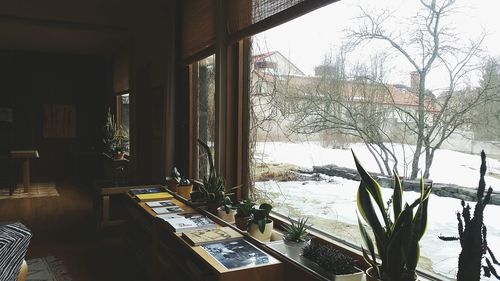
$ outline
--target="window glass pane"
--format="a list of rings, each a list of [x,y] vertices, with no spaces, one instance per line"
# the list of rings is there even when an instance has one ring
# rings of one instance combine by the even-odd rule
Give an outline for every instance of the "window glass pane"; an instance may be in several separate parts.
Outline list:
[[[193,81],[197,103],[198,112],[197,129],[198,138],[207,143],[213,152],[213,150],[215,139],[215,99],[214,95],[215,91],[215,55],[211,56],[199,61],[193,65]],[[198,169],[197,178],[203,178],[208,172],[209,168],[206,155],[201,147],[198,146]]]
[[[130,113],[129,98],[129,93],[118,95],[116,97],[116,113],[117,111],[116,120],[117,124],[120,129],[120,133],[125,138],[123,143],[126,147],[126,152],[130,151],[129,134]]]
[[[272,202],[275,211],[291,217],[307,216],[314,227],[360,247],[361,241],[357,221],[356,194],[359,184],[351,150],[355,152],[366,169],[384,183],[382,190],[385,203],[390,200],[392,193],[392,176],[395,169],[407,186],[417,186],[421,175],[435,186],[430,198],[427,231],[421,241],[421,257],[418,268],[452,278],[456,275],[460,243],[440,241],[439,235],[458,236],[456,211],[461,211],[460,199],[465,199],[474,209],[475,193],[479,179],[480,151],[484,149],[488,157],[486,183],[500,193],[500,90],[500,53],[498,46],[500,36],[495,25],[494,1],[469,2],[459,1],[436,1],[436,5],[442,7],[444,2],[452,5],[430,11],[435,5],[422,5],[433,1],[381,1],[360,0],[337,2],[253,37],[251,61],[251,115],[250,148],[252,159],[253,195],[259,200]],[[488,244],[496,255],[500,254],[500,221],[494,217],[500,212],[500,196],[485,209],[485,223],[488,228]],[[410,203],[420,195],[416,192],[406,190],[403,200]]]
[[[129,102],[129,95],[128,93],[120,96],[120,103],[121,111],[120,109],[121,114],[120,119],[121,125],[128,134],[129,130],[130,111]]]

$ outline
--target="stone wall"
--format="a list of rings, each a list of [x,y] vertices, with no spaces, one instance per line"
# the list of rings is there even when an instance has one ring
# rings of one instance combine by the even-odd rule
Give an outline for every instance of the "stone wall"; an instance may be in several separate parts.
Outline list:
[[[432,193],[438,196],[445,197],[449,197],[458,199],[462,199],[466,201],[476,201],[476,195],[477,189],[470,188],[451,184],[434,183],[426,179],[425,183],[426,187],[432,183],[433,189]],[[326,165],[324,166],[314,166],[312,172],[314,173],[318,173],[359,181],[360,179],[357,170],[333,165]],[[389,188],[393,188],[393,178],[375,173],[370,173],[379,183],[382,187]],[[420,190],[420,180],[404,180],[404,190],[416,191]],[[500,205],[500,193],[494,191],[492,195],[491,204],[496,205]]]

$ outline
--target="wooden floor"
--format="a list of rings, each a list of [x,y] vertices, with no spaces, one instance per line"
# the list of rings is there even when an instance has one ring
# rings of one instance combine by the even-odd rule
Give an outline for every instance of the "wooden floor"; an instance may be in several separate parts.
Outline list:
[[[31,198],[7,200],[0,200],[0,221],[22,221],[34,234],[28,250],[27,259],[52,255],[58,258],[62,259],[74,281],[106,280],[135,281],[143,280],[142,276],[128,253],[119,229],[103,232],[96,229],[95,219],[90,188],[86,189],[73,184],[57,182],[57,187],[60,197]]]

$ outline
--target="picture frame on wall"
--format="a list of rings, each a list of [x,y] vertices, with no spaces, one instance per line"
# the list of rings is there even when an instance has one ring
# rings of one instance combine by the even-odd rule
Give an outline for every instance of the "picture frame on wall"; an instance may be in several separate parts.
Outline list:
[[[76,138],[76,106],[73,104],[44,104],[43,123],[43,134],[44,138]]]

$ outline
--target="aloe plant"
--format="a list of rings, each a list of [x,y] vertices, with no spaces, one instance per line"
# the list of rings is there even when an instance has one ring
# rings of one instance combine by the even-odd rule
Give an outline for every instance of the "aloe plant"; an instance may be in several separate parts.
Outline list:
[[[211,151],[209,147],[206,143],[199,139],[198,138],[198,142],[205,151],[207,155],[209,164],[209,171],[208,178],[206,175],[203,180],[203,184],[201,187],[201,191],[204,195],[205,199],[207,203],[212,203],[221,204],[226,196],[225,191],[225,180],[222,176],[218,176],[216,171],[213,157]]]
[[[416,268],[419,258],[419,241],[425,233],[427,222],[427,206],[432,187],[425,189],[423,179],[420,180],[420,197],[410,204],[403,204],[403,186],[396,171],[394,177],[394,191],[392,197],[392,216],[389,202],[387,207],[383,200],[380,185],[366,172],[353,152],[356,167],[361,177],[361,181],[357,193],[357,204],[359,212],[366,223],[371,227],[375,241],[375,245],[358,215],[358,224],[364,244],[362,250],[364,259],[374,268],[375,277],[385,281],[405,281],[416,280]],[[376,256],[375,247],[376,247],[379,257]]]
[[[308,222],[308,218],[298,218],[296,222],[293,220],[289,219],[291,223],[289,224],[291,225],[285,225],[284,228],[285,231],[284,238],[287,241],[300,242],[304,242],[308,240],[308,230],[311,226],[306,223]]]

